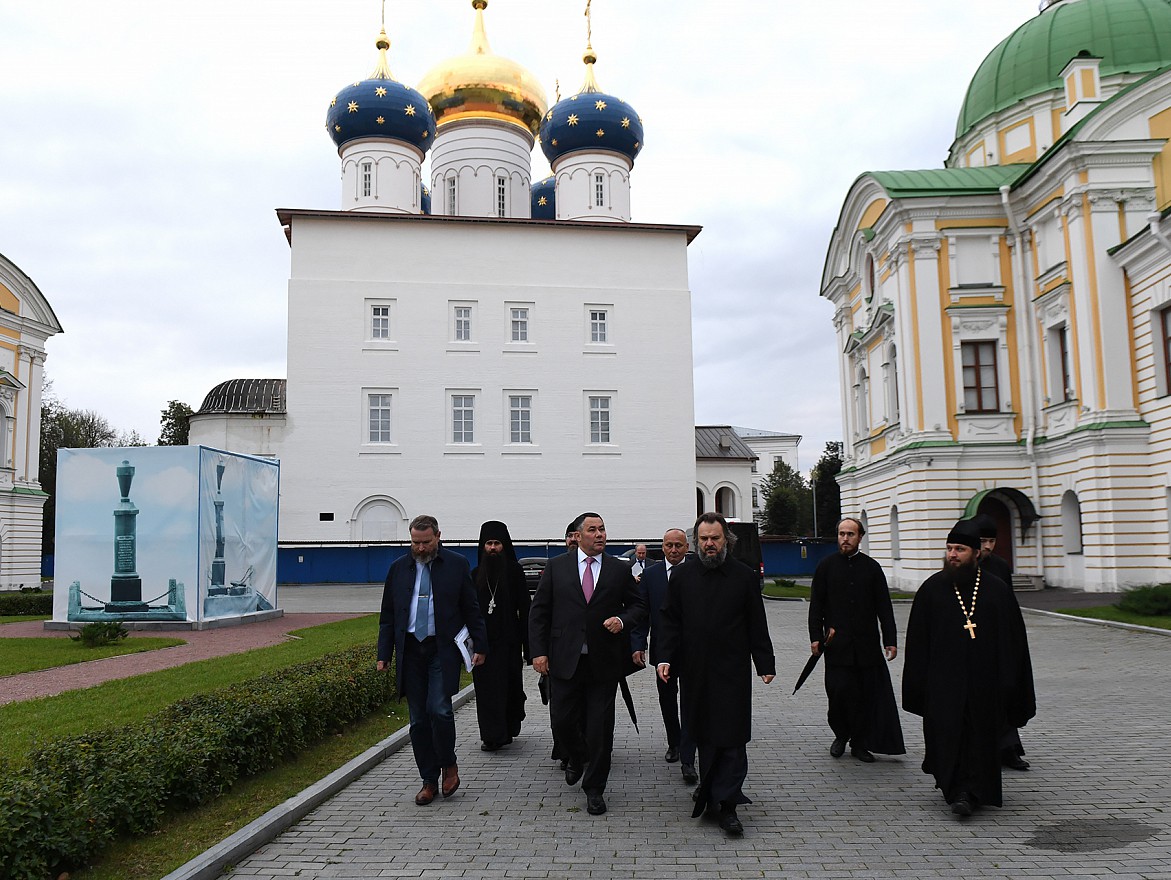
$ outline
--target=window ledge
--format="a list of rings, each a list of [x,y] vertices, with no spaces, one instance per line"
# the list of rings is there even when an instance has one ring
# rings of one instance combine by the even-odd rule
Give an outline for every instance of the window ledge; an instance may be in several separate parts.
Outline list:
[[[1014,428],[1015,412],[997,412],[995,413],[962,413],[957,415],[958,431],[958,441],[963,442],[982,442],[1013,441],[1017,440]]]
[[[621,449],[614,445],[601,445],[593,445],[589,446],[583,450],[583,455],[621,455]]]
[[[359,455],[402,455],[402,450],[395,444],[381,444],[363,443],[359,449]]]
[[[395,352],[399,351],[399,346],[396,341],[366,340],[362,347],[362,351],[388,351]]]

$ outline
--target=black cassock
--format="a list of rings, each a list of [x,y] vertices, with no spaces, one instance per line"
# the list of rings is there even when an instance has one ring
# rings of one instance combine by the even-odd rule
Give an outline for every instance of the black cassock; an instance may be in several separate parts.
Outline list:
[[[1037,712],[1026,630],[1020,610],[1008,584],[987,572],[982,573],[972,621],[976,626],[974,639],[970,635],[960,601],[971,611],[976,569],[971,567],[955,571],[945,570],[930,577],[916,593],[907,628],[902,686],[904,710],[922,716],[926,751],[922,770],[932,775],[949,803],[963,790],[971,794],[980,805],[1002,805],[1000,737],[1007,728],[1024,726]]]
[[[482,614],[487,629],[489,649],[484,663],[473,670],[473,681],[476,697],[476,708],[481,740],[487,743],[502,744],[519,734],[525,714],[524,705],[526,698],[523,686],[523,666],[530,661],[528,646],[528,618],[530,598],[523,570],[518,563],[508,561],[495,588],[477,567],[472,573]]]

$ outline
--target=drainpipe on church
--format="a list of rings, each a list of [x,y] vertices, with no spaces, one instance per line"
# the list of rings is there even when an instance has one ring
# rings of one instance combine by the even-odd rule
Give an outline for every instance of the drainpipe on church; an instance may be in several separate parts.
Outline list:
[[[1015,298],[1018,306],[1018,326],[1024,324],[1023,331],[1028,369],[1027,377],[1022,370],[1022,390],[1026,396],[1025,423],[1026,454],[1030,468],[1031,493],[1035,503],[1040,505],[1039,475],[1034,444],[1036,432],[1035,368],[1033,335],[1034,323],[1028,308],[1029,298],[1029,281],[1025,259],[1023,234],[1009,200],[1010,186],[1004,185],[998,189],[1015,244],[1013,259],[1018,271],[1018,291]],[[1041,539],[1041,529],[1039,524],[1034,535],[1035,555],[1038,571],[1044,585],[1044,552]]]

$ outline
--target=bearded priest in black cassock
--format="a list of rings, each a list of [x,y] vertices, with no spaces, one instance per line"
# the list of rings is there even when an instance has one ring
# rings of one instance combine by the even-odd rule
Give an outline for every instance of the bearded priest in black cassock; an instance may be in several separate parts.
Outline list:
[[[948,535],[944,569],[926,580],[915,595],[907,630],[902,686],[904,710],[922,716],[926,751],[922,771],[932,774],[956,816],[967,816],[980,805],[1002,806],[1000,739],[1006,727],[1021,727],[1036,714],[1036,702],[1024,620],[1010,587],[997,577],[977,567],[980,537],[971,523],[961,522]]]
[[[482,751],[495,751],[511,743],[520,733],[526,697],[523,686],[523,665],[531,662],[528,646],[528,618],[530,599],[524,572],[519,563],[506,524],[498,521],[487,521],[481,527],[478,550],[478,564],[471,574],[488,634],[489,658],[472,672]]]

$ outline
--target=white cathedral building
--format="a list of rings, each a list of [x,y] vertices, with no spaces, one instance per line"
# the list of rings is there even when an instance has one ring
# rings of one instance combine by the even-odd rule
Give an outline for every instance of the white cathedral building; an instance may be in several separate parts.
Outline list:
[[[190,443],[277,457],[281,463],[281,541],[370,541],[406,539],[409,519],[422,512],[435,515],[448,539],[474,539],[484,520],[503,519],[517,540],[547,538],[585,509],[602,512],[612,536],[648,536],[693,519],[697,502],[688,249],[699,227],[631,222],[631,176],[644,140],[642,121],[630,105],[599,88],[594,76],[595,53],[587,46],[582,90],[549,107],[542,87],[524,67],[491,51],[484,26],[485,0],[476,0],[470,50],[435,66],[414,90],[391,77],[386,30],[377,38],[378,64],[368,77],[342,89],[329,107],[326,125],[341,158],[340,210],[278,210],[291,251],[288,309],[287,380],[238,380],[218,386],[191,421]],[[530,163],[538,139],[554,174],[534,183]],[[634,328],[649,326],[656,332],[635,337]]]
[[[826,258],[820,294],[834,304],[840,359],[845,461],[840,476],[843,512],[860,514],[868,526],[868,551],[882,563],[895,587],[914,589],[938,567],[948,527],[959,518],[986,512],[999,522],[998,551],[1013,564],[1018,582],[1105,591],[1171,579],[1171,106],[1171,3],[1166,0],[1052,0],[993,49],[974,75],[962,104],[949,157],[941,169],[866,172],[857,178],[846,197]]]

